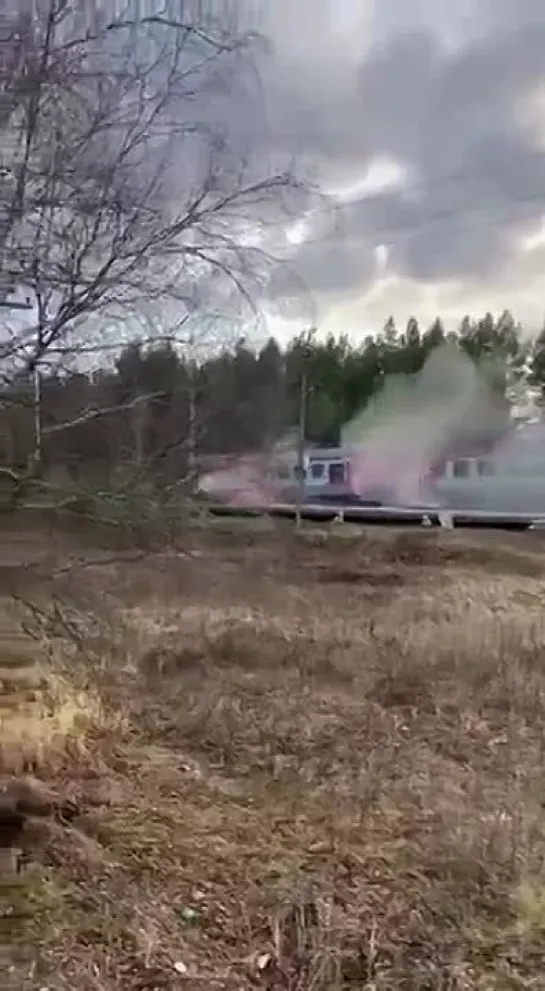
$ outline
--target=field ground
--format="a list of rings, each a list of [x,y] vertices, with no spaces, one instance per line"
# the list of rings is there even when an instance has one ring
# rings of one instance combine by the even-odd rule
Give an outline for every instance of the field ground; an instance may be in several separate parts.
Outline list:
[[[189,531],[182,550],[160,555],[83,550],[73,542],[7,534],[2,538],[1,747],[0,839],[3,873],[1,925],[15,987],[70,991],[132,991],[213,989],[420,991],[513,991],[545,988],[545,664],[544,637],[545,549],[539,537],[445,533],[307,529],[297,536],[288,528],[224,525]]]

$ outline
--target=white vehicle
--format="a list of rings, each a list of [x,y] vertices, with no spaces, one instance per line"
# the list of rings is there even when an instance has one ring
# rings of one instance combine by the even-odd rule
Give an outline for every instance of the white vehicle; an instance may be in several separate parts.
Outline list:
[[[545,425],[539,424],[516,431],[485,457],[459,457],[446,462],[441,472],[435,473],[430,485],[430,494],[441,505],[450,509],[477,510],[498,513],[525,513],[545,516]]]

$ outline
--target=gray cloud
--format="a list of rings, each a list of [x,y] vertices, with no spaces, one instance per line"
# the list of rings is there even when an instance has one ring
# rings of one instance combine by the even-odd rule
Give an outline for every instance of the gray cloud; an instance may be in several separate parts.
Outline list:
[[[317,295],[328,296],[340,300],[353,292],[354,287],[368,283],[376,269],[376,262],[371,252],[363,252],[360,240],[344,238],[336,243],[317,241],[307,245],[297,253],[294,259],[276,269],[269,287],[269,295],[271,299],[281,303],[281,308],[287,316],[295,317],[313,313],[315,299]]]
[[[530,134],[525,134],[517,119],[518,102],[545,77],[545,24],[475,41],[462,50],[429,61],[434,67],[413,105],[405,96],[422,70],[417,45],[405,43],[406,58],[398,61],[395,41],[390,48],[390,58],[370,62],[362,69],[362,88],[371,95],[365,111],[367,133],[376,135],[375,143],[408,165],[422,192],[413,208],[413,234],[397,244],[392,254],[401,270],[414,277],[426,279],[465,276],[490,276],[508,256],[507,241],[515,229],[527,226],[545,203],[545,156]],[[403,228],[407,194],[401,191],[397,197],[399,228]],[[405,124],[395,132],[394,106],[401,108]],[[383,101],[391,126],[386,133],[382,109]],[[389,219],[395,211],[390,197],[385,200]],[[380,215],[380,196],[374,210]],[[381,217],[375,231],[380,235]]]
[[[540,0],[485,0],[480,6],[480,14],[488,28],[508,28],[525,24],[542,24],[545,20],[545,11]]]
[[[486,0],[472,19],[455,23],[447,0],[433,0],[433,22],[439,30],[444,13],[445,37],[427,30],[407,31],[408,7],[416,23],[426,24],[427,3],[406,4],[406,0],[380,0],[372,36],[379,40],[369,48],[369,27],[351,40],[352,60],[343,57],[342,43],[329,42],[309,1],[296,4],[299,12],[306,5],[314,33],[298,46],[296,29],[290,32],[289,15],[277,37],[277,53],[263,73],[267,96],[267,139],[276,152],[296,150],[329,181],[363,175],[371,162],[387,155],[407,169],[408,185],[343,207],[339,235],[332,226],[321,245],[300,246],[290,262],[310,291],[319,295],[361,292],[374,276],[373,247],[389,242],[392,270],[424,282],[453,278],[487,282],[499,277],[513,255],[516,233],[531,229],[545,207],[545,149],[543,137],[525,125],[520,113],[523,101],[545,81],[545,3],[541,0]]]

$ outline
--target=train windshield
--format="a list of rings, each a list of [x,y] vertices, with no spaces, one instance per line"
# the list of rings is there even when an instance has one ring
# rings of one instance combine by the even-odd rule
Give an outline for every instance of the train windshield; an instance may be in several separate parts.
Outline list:
[[[311,479],[315,481],[320,481],[324,478],[325,472],[325,466],[323,462],[311,462],[309,470],[309,474]]]

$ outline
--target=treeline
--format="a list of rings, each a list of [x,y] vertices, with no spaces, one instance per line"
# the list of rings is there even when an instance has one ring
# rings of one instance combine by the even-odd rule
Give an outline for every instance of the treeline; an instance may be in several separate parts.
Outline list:
[[[431,351],[448,340],[482,366],[483,374],[500,407],[507,409],[511,386],[522,377],[538,385],[545,382],[545,332],[532,344],[508,311],[498,319],[488,314],[476,322],[466,317],[456,333],[447,335],[439,318],[425,330],[412,318],[401,332],[390,318],[380,333],[354,345],[346,337],[322,339],[316,334],[303,334],[283,348],[272,338],[260,349],[242,341],[197,363],[189,348],[162,342],[145,346],[136,342],[125,348],[112,366],[91,374],[59,372],[42,376],[38,397],[33,382],[21,382],[4,391],[1,416],[0,455],[3,464],[21,465],[36,456],[47,471],[61,466],[77,478],[85,473],[104,478],[127,464],[166,479],[181,477],[211,456],[267,450],[298,423],[303,373],[307,384],[306,440],[323,444],[338,444],[342,426],[363,410],[390,375],[413,376],[419,372]]]

